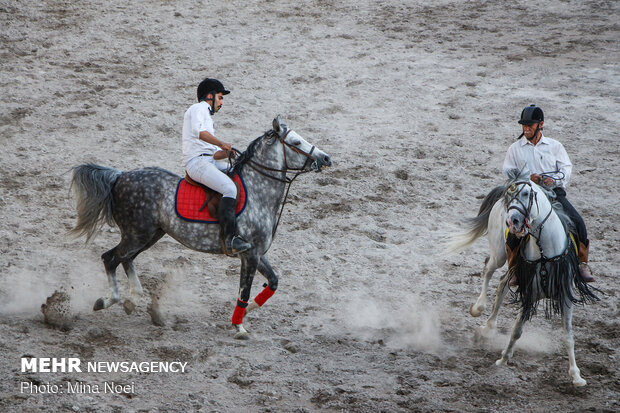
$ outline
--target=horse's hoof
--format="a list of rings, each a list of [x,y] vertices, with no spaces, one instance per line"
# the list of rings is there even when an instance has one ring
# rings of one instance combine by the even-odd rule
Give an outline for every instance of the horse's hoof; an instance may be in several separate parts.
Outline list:
[[[99,298],[95,303],[93,309],[93,311],[98,311],[104,309],[105,307],[103,298]]]
[[[249,334],[242,324],[233,324],[233,326],[236,330],[236,332],[234,336],[234,339],[241,340],[248,340],[249,338]]]
[[[576,387],[582,387],[587,385],[587,381],[585,379],[581,378],[580,378],[573,381],[573,385]]]
[[[474,317],[478,317],[481,316],[482,312],[484,309],[485,308],[477,310],[474,308],[477,307],[473,303],[470,307],[469,311],[470,315]]]
[[[125,311],[127,315],[128,315],[132,314],[136,307],[136,306],[131,300],[127,299],[126,299],[123,304],[124,311]]]
[[[234,335],[234,339],[239,340],[248,340],[250,336],[250,334],[246,331],[242,331],[244,332],[238,332]]]
[[[494,363],[498,366],[503,366],[507,364],[507,360],[504,358],[500,358],[502,359],[499,359]]]

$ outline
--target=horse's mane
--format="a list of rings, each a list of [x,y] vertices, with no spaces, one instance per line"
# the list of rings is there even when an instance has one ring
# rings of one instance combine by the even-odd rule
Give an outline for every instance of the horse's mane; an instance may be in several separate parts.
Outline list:
[[[555,211],[567,232],[575,232],[576,230],[574,223],[566,213],[561,203],[556,200],[556,194],[554,191],[539,185],[538,188],[545,194],[551,205],[553,210]],[[505,172],[508,179],[503,188],[506,189],[516,182],[529,181],[530,179],[528,171],[516,169],[510,169]]]
[[[251,142],[248,146],[245,151],[240,154],[235,160],[232,167],[232,174],[239,173],[243,168],[243,167],[254,155],[259,142],[263,140],[266,136],[271,136],[274,132],[273,130],[269,130]]]

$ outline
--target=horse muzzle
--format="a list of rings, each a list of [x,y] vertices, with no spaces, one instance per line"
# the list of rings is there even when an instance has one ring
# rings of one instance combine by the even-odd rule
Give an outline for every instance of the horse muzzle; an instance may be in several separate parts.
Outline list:
[[[326,168],[332,165],[332,162],[330,156],[324,153],[319,153],[314,159],[314,160],[311,165],[311,169],[315,170],[315,172],[320,172]]]
[[[506,223],[510,232],[516,236],[516,237],[521,238],[525,236],[528,232],[528,224],[526,218],[519,214],[510,214],[506,220]]]

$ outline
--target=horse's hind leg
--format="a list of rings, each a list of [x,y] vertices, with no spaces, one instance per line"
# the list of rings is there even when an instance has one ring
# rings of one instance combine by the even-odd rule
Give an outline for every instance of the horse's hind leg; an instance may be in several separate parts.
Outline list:
[[[116,270],[119,264],[132,261],[139,252],[143,251],[145,246],[149,244],[149,241],[144,241],[144,237],[130,237],[122,236],[121,242],[114,248],[104,253],[102,257],[107,276],[110,290],[108,296],[99,298],[95,303],[93,310],[96,311],[107,308],[120,301],[120,296],[117,283],[116,274]],[[153,236],[149,236],[145,239],[152,240]]]
[[[133,262],[133,259],[123,263],[123,267],[126,274],[128,278],[130,289],[130,298],[126,299],[123,305],[124,310],[128,315],[132,313],[135,309],[138,298],[143,294],[143,290],[140,282],[136,274]]]
[[[267,284],[264,285],[264,289],[249,303],[245,313],[246,314],[262,306],[276,292],[278,285],[278,278],[275,272],[269,262],[266,255],[262,255],[258,264],[258,270],[267,280]]]
[[[125,300],[123,307],[126,313],[129,315],[135,310],[136,304],[139,298],[144,293],[140,282],[137,276],[133,262],[136,256],[156,243],[165,233],[163,230],[158,230],[150,241],[142,248],[129,260],[122,263],[125,272],[128,278],[130,289],[130,298]]]
[[[517,341],[521,336],[523,328],[524,321],[522,319],[522,310],[520,310],[512,330],[510,340],[506,348],[502,352],[502,357],[496,361],[496,365],[504,365],[512,358],[514,351],[514,347]]]
[[[567,349],[569,360],[569,375],[571,376],[573,385],[578,387],[587,385],[587,382],[580,376],[580,370],[577,366],[574,351],[574,340],[572,328],[572,311],[573,307],[570,303],[565,306],[563,314],[563,324],[565,332],[565,336],[564,340],[566,349]]]
[[[95,303],[93,309],[95,311],[101,310],[107,308],[116,303],[120,300],[120,294],[119,294],[116,276],[116,269],[120,263],[120,261],[117,257],[117,251],[122,242],[114,248],[104,253],[101,258],[103,260],[108,280],[109,292],[107,296],[99,298]]]

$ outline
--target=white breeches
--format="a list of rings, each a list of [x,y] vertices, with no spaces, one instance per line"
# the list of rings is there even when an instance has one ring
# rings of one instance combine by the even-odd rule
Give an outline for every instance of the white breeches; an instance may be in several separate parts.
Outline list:
[[[236,199],[237,193],[237,189],[234,183],[223,171],[227,171],[229,166],[227,161],[220,161],[214,160],[212,156],[200,156],[192,159],[186,164],[186,171],[192,179],[222,194],[223,197]]]

